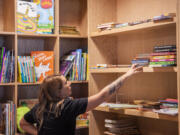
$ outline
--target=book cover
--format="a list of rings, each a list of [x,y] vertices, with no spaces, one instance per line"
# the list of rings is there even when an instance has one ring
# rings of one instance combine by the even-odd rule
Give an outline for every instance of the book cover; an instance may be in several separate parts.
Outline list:
[[[21,1],[17,1],[17,32],[22,33],[32,34],[36,33],[37,29],[37,25],[36,21],[37,17],[37,4],[32,2]]]
[[[54,72],[54,55],[53,51],[32,51],[31,54],[32,57],[34,57],[35,71],[37,78],[37,80],[38,82],[42,82],[45,77],[49,75],[52,75]]]
[[[54,29],[54,0],[33,0],[33,3],[34,1],[37,5],[37,33],[42,34],[51,34],[53,29]]]

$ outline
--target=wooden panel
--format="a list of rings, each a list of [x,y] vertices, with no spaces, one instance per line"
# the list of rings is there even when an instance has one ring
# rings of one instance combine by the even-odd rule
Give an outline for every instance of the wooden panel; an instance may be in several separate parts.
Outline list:
[[[60,9],[59,16],[59,21],[60,26],[64,25],[71,26],[77,26],[77,28],[80,32],[81,35],[86,35],[87,31],[86,27],[87,25],[87,8],[86,4],[87,4],[86,0],[60,0],[59,5],[59,11]]]
[[[87,39],[70,38],[60,38],[60,57],[61,57],[71,51],[76,49],[81,48],[83,49],[83,52],[87,51]]]
[[[116,37],[110,38],[104,38],[99,37],[97,38],[89,39],[88,42],[89,61],[89,65],[91,66],[95,66],[97,64],[117,64],[117,52]]]
[[[117,12],[117,5],[116,7],[117,3],[116,0],[110,0],[112,1],[106,0],[88,0],[88,30],[89,34],[94,31],[97,31],[97,28],[96,28],[98,24],[110,22],[116,22],[117,20],[116,16],[117,16],[116,10]]]
[[[177,1],[177,30],[176,28],[177,32],[177,54],[178,52],[177,59],[177,66],[178,68],[177,79],[178,91],[177,89],[178,95],[177,94],[178,98],[178,103],[179,113],[180,111],[180,1]],[[179,135],[180,133],[180,126],[178,127],[179,129],[178,128],[179,131]],[[180,117],[178,117],[179,119],[179,123],[180,121]]]
[[[5,31],[14,32],[15,30],[15,0],[8,0],[10,1],[4,0],[6,1],[2,0],[0,1],[3,1],[3,4],[1,8],[3,8],[3,19],[2,17],[3,21],[3,31]]]
[[[156,16],[160,15],[164,13],[176,13],[176,2],[177,0],[142,0],[117,0],[117,21],[121,23],[126,22],[128,22],[140,20],[151,18],[154,16]]]
[[[0,102],[3,101],[4,102],[8,102],[6,101],[10,100],[15,102],[14,96],[15,88],[14,90],[15,86],[11,85],[13,86],[10,85],[8,86],[1,86],[0,89]]]
[[[147,53],[152,53],[153,51],[153,47],[157,45],[176,45],[176,27],[174,26],[170,26],[172,27],[158,29],[156,30],[144,31],[131,33],[129,34],[125,34],[121,35],[118,39],[118,50],[117,48],[118,54],[118,64],[130,64],[132,59],[138,54]]]
[[[157,31],[162,28],[169,28],[170,26],[170,30],[174,25],[175,28],[176,24],[176,20],[175,20],[171,22],[154,23],[152,22],[140,24],[139,25],[129,26],[119,28],[115,28],[110,30],[98,31],[90,33],[91,38],[92,37],[105,36],[119,36],[123,34],[135,32],[147,31],[152,30],[150,31],[154,30],[158,30]]]
[[[177,122],[173,122],[162,120],[157,120],[145,118],[139,118],[138,120],[138,124],[140,131],[142,134],[143,135],[178,135],[178,124]]]
[[[31,51],[54,51],[55,47],[56,43],[57,45],[57,41],[56,37],[43,38],[33,37],[18,37],[18,55],[30,55]]]
[[[162,120],[174,121],[178,122],[178,116],[165,115],[152,112],[153,111],[143,111],[142,109],[142,111],[138,109],[117,109],[117,108],[115,109],[107,107],[99,107],[99,106],[97,107],[93,110],[107,112],[112,112],[117,114],[124,115],[134,116],[143,117]]]
[[[77,98],[88,97],[88,84],[86,83],[82,84],[71,84],[72,96],[73,98]]]
[[[27,99],[38,98],[39,93],[40,91],[39,92],[40,88],[40,85],[35,85],[37,86],[18,86],[18,100],[21,99]]]
[[[123,73],[127,72],[130,68],[131,67],[127,67],[125,68],[105,68],[93,69],[89,69],[90,73],[100,74],[115,73]],[[149,72],[177,72],[177,67],[152,67],[154,68],[150,67],[143,67],[143,72],[146,72],[144,73]]]
[[[156,100],[167,98],[177,98],[177,84],[176,73],[143,73],[134,76],[127,80],[124,84],[120,89],[118,95],[119,93],[119,101],[126,102],[131,102],[134,100],[142,99],[149,100],[158,101]]]
[[[4,25],[4,23],[3,20],[4,22],[3,17],[3,7],[2,9],[3,5],[3,0],[0,0],[0,31],[3,31]]]

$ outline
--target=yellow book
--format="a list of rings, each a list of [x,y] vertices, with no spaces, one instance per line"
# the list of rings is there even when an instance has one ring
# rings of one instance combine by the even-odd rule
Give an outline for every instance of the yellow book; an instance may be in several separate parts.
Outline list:
[[[86,80],[89,80],[89,66],[88,57],[88,53],[87,55],[87,67],[86,76]]]
[[[19,59],[20,59],[18,55],[18,71],[19,71],[18,74],[18,82],[22,83],[21,70],[20,64],[20,60]]]

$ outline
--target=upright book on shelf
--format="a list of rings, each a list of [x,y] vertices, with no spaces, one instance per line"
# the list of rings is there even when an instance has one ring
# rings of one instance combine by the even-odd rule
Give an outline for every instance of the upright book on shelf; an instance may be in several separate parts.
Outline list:
[[[24,1],[17,1],[17,32],[22,33],[32,34],[36,33],[37,29],[37,25],[36,21],[37,17],[37,7],[36,3]]]
[[[43,81],[43,80],[46,76],[51,75],[54,73],[54,55],[53,51],[32,51],[31,54],[32,57],[34,57],[35,68],[36,78],[37,76],[37,81],[39,82]]]

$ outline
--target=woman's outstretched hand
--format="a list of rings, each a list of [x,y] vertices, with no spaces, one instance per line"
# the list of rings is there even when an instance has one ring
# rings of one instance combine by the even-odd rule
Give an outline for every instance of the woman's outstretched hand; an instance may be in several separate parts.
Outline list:
[[[139,64],[133,64],[129,70],[129,71],[126,72],[127,77],[128,76],[131,76],[138,73],[143,71],[143,67],[138,65]]]

